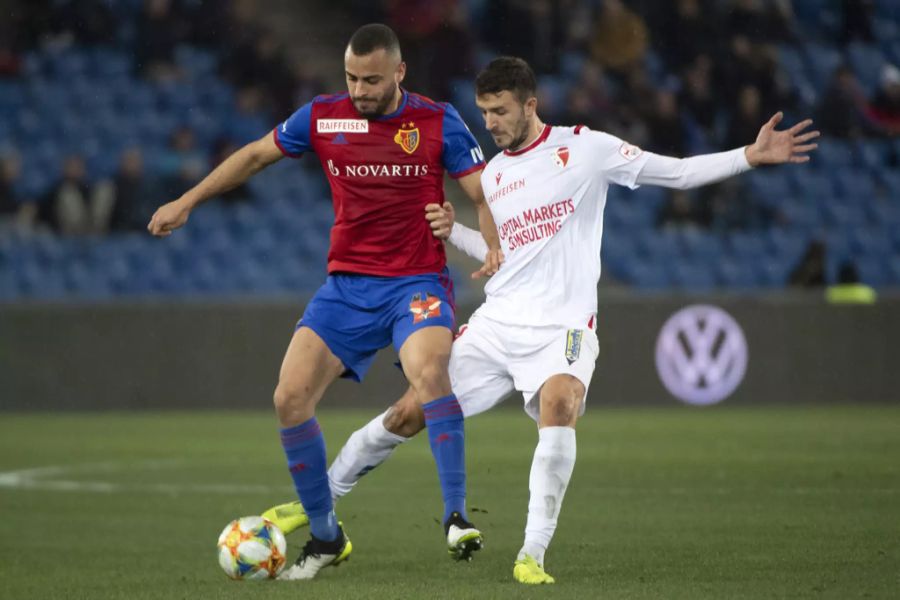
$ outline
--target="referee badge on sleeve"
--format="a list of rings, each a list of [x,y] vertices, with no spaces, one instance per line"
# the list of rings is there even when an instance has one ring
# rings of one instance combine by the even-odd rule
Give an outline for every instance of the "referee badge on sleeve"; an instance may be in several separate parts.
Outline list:
[[[583,330],[571,329],[567,332],[566,352],[565,353],[566,359],[569,365],[573,364],[578,358],[579,359],[583,335]]]

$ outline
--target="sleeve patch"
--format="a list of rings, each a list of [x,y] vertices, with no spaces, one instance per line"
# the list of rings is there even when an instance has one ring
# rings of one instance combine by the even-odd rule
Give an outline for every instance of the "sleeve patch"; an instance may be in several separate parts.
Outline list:
[[[623,142],[619,149],[619,153],[628,161],[633,161],[641,155],[643,151],[639,147]]]

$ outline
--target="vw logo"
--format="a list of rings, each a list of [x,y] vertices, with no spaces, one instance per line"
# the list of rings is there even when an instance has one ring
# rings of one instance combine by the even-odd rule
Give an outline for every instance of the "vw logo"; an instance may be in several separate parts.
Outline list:
[[[724,400],[739,386],[745,374],[748,358],[747,344],[743,331],[735,320],[724,310],[710,305],[693,305],[680,310],[669,318],[663,326],[656,343],[655,356],[657,371],[662,382],[669,392],[683,402],[694,405],[711,405]]]

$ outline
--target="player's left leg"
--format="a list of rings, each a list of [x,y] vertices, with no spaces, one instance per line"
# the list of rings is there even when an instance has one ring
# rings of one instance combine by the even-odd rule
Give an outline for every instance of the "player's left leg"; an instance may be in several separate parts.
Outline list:
[[[444,514],[443,519],[451,555],[458,560],[469,560],[473,552],[481,548],[482,534],[468,521],[465,508],[466,496],[465,442],[463,412],[451,388],[448,370],[452,334],[448,328],[431,326],[419,329],[407,337],[400,349],[400,358],[407,378],[421,403],[430,444],[437,468],[444,502]]]
[[[575,425],[585,397],[585,386],[578,378],[568,374],[558,374],[551,377],[545,382],[540,391],[539,441],[535,450],[529,480],[530,497],[524,543],[518,555],[514,568],[514,579],[527,584],[554,583],[555,579],[543,570],[544,555],[555,531],[562,503],[574,466],[576,455]]]

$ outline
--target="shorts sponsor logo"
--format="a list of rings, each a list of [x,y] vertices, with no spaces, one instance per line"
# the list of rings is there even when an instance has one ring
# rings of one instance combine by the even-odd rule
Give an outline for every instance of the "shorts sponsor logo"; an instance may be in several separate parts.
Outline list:
[[[569,365],[572,365],[580,356],[583,334],[583,330],[570,329],[567,333],[567,338],[565,356]]]
[[[317,122],[317,133],[368,133],[369,129],[369,121],[365,119],[319,119]]]
[[[418,147],[420,140],[420,136],[419,129],[415,127],[413,121],[408,124],[403,124],[403,125],[394,136],[394,142],[401,146],[402,149],[408,154],[413,154]]]
[[[711,405],[722,401],[734,392],[743,380],[748,360],[748,350],[745,336],[737,322],[726,312],[718,307],[707,305],[693,305],[680,310],[669,318],[663,326],[656,343],[655,357],[658,374],[666,389],[679,400],[692,405]]]
[[[425,294],[424,299],[422,294],[415,294],[410,302],[409,309],[413,316],[413,324],[441,315],[441,308],[442,301],[438,297],[431,294]]]

